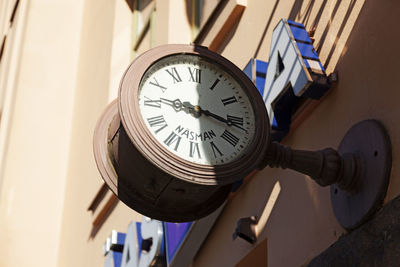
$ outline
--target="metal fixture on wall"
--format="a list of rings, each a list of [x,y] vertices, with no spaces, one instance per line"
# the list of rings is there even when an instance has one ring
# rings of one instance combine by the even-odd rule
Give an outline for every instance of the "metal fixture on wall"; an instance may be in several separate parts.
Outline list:
[[[391,146],[389,137],[383,125],[378,120],[365,120],[354,125],[346,134],[342,140],[337,151],[331,148],[315,151],[293,150],[276,142],[271,143],[267,152],[264,163],[272,167],[289,168],[307,175],[321,186],[331,185],[331,199],[335,215],[342,226],[347,229],[354,229],[364,222],[377,210],[385,197],[389,181],[391,166]]]
[[[350,230],[358,227],[372,216],[381,205],[386,194],[389,182],[391,167],[391,146],[389,137],[383,125],[378,120],[364,120],[353,126],[346,134],[342,140],[337,151],[331,148],[315,151],[293,150],[276,142],[271,143],[265,157],[264,164],[273,167],[288,168],[307,175],[321,186],[330,186],[331,200],[334,213],[338,221],[345,229]],[[233,238],[245,236],[244,240],[255,243],[254,233],[252,230],[257,223],[253,218],[250,224],[246,224],[250,218],[243,218],[238,221],[238,225]]]
[[[380,122],[373,120],[362,121],[351,128],[344,137],[337,151],[331,148],[315,151],[294,150],[271,140],[269,120],[263,100],[252,82],[233,64],[219,55],[197,45],[167,45],[150,50],[136,59],[127,70],[121,83],[119,98],[109,106],[96,127],[94,146],[96,162],[103,178],[111,190],[128,206],[154,219],[178,222],[196,220],[209,214],[220,206],[228,196],[232,184],[257,168],[261,169],[267,166],[293,169],[309,176],[321,186],[331,185],[331,196],[334,212],[341,225],[347,229],[353,229],[369,218],[381,204],[386,193],[391,169],[391,144],[385,129]],[[208,148],[208,155],[213,160],[201,162],[193,160],[185,154],[178,154],[181,140],[176,129],[195,128],[195,123],[214,126],[215,138],[211,140],[224,144],[226,149],[237,146],[239,139],[230,130],[242,138],[251,140],[241,146],[241,153],[232,153],[232,160],[228,162],[214,159],[224,154],[205,136],[198,145]],[[164,103],[165,91],[174,98],[181,97],[182,90],[197,92],[203,90],[199,96],[182,102],[178,99]],[[235,97],[220,96],[218,90],[213,90],[216,84],[224,85],[222,76],[227,79],[226,87],[218,87],[236,95],[245,101],[238,105]],[[219,112],[232,112],[217,115],[203,108],[205,104],[216,100],[220,107]],[[199,147],[190,142],[185,153],[200,157]],[[186,121],[184,126],[172,126],[178,119],[177,114]],[[147,109],[164,115],[143,117]],[[245,114],[249,110],[255,114],[242,118],[236,117],[231,114]],[[152,95],[139,95],[150,90],[160,90]],[[202,77],[212,77],[202,81]],[[206,107],[213,111],[214,106]],[[239,86],[241,91],[234,91]],[[165,71],[163,66],[170,68]]]

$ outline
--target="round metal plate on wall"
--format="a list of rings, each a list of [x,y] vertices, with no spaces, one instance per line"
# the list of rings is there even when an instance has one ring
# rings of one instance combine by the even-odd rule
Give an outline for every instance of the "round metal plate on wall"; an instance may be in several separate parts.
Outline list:
[[[357,156],[361,162],[362,169],[360,174],[363,178],[359,182],[356,192],[347,192],[342,190],[335,184],[331,186],[331,200],[334,212],[338,221],[345,229],[350,230],[358,227],[372,216],[379,208],[382,204],[388,188],[392,161],[391,146],[389,137],[385,129],[381,123],[375,120],[365,120],[355,125],[346,133],[339,146],[338,151],[340,155],[351,153]]]

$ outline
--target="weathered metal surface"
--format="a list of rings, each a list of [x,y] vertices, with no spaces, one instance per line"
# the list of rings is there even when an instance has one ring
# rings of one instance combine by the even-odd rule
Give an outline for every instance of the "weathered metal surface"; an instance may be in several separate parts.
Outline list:
[[[129,207],[145,215],[158,220],[177,222],[192,221],[205,216],[209,214],[220,206],[230,193],[231,185],[203,185],[184,181],[176,178],[164,172],[155,166],[142,155],[131,143],[119,121],[119,117],[116,100],[107,107],[96,128],[94,144],[95,157],[97,165],[104,180],[114,194]]]
[[[365,120],[355,125],[346,133],[339,146],[338,151],[341,155],[352,154],[357,156],[361,162],[362,166],[358,187],[356,191],[351,193],[345,191],[336,185],[331,186],[331,199],[334,212],[340,224],[347,229],[353,229],[357,227],[367,220],[381,205],[386,194],[389,182],[392,161],[391,146],[389,137],[385,129],[382,124],[375,120]]]
[[[391,147],[390,140],[382,124],[375,120],[365,120],[353,126],[345,135],[337,151],[331,148],[315,151],[294,150],[275,142],[270,145],[265,157],[264,164],[274,167],[289,168],[307,175],[322,186],[331,185],[331,199],[334,212],[340,224],[347,229],[353,229],[359,226],[373,214],[381,204],[385,196],[389,182],[391,167]]]

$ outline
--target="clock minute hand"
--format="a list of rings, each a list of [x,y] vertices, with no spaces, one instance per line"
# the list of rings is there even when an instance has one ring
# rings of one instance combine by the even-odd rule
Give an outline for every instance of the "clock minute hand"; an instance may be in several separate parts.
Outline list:
[[[233,125],[232,124],[231,122],[224,118],[207,110],[200,109],[202,114],[204,114],[206,116],[212,117],[220,121],[225,123],[229,126]]]
[[[228,119],[226,119],[216,114],[209,111],[210,110],[205,110],[203,109],[199,106],[198,105],[194,106],[189,102],[185,102],[187,101],[183,102],[183,107],[188,109],[188,112],[194,116],[196,118],[200,117],[203,113],[206,116],[212,117],[215,119],[227,124],[229,126],[233,126],[238,128],[246,132],[247,133],[248,131],[239,125],[235,123]]]
[[[220,121],[225,123],[229,126],[233,126],[238,128],[246,132],[247,133],[248,131],[239,125],[228,119],[226,119],[218,115],[207,110],[202,110],[201,108],[201,113],[205,114],[204,115],[212,117]]]
[[[227,121],[228,119],[228,123],[227,123],[228,125],[236,127],[242,130],[247,133],[249,132],[244,128],[234,121],[233,121],[228,118]]]

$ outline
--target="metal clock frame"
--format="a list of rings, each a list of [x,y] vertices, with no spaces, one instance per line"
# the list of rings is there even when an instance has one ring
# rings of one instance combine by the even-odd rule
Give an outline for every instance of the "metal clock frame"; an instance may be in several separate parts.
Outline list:
[[[156,166],[161,169],[177,178],[190,182],[208,185],[225,185],[230,184],[244,177],[259,166],[262,160],[269,142],[269,122],[265,106],[258,94],[259,94],[254,85],[243,72],[232,63],[226,59],[219,55],[210,51],[206,48],[198,45],[191,45],[178,44],[174,45],[167,45],[154,48],[143,54],[129,66],[123,77],[120,85],[119,98],[119,112],[121,116],[121,121],[128,135],[138,150],[150,161]],[[243,91],[247,94],[255,114],[255,134],[245,153],[230,163],[219,165],[204,165],[190,162],[175,155],[164,148],[152,135],[145,125],[138,106],[138,93],[141,80],[143,76],[150,67],[162,58],[173,56],[180,54],[189,54],[198,56],[219,67],[231,75],[242,87]]]

